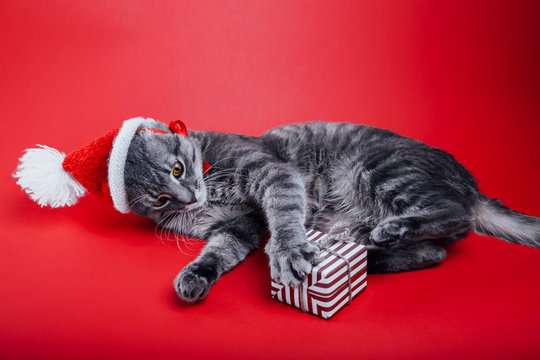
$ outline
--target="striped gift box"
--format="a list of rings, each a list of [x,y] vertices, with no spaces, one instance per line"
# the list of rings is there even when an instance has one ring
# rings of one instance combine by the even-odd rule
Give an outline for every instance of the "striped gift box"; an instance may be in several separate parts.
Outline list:
[[[296,307],[304,311],[309,312],[325,319],[329,319],[336,313],[365,290],[367,283],[366,277],[367,251],[365,246],[352,242],[336,241],[326,249],[322,249],[321,254],[322,261],[315,266],[310,274],[299,287],[286,286],[273,279],[271,293],[273,298]],[[308,240],[318,244],[325,243],[327,235],[311,229],[307,234]]]

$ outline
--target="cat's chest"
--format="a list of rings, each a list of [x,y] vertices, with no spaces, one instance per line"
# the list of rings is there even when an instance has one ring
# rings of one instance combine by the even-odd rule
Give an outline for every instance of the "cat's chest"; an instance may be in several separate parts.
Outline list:
[[[232,205],[216,204],[208,203],[197,212],[191,215],[191,220],[185,229],[186,235],[201,239],[208,239],[215,231],[220,229],[234,221],[243,217],[253,212],[253,208],[247,204]]]

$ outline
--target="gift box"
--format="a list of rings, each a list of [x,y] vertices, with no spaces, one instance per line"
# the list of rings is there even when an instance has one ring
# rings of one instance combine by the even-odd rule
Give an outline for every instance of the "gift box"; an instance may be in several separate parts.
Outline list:
[[[311,273],[306,277],[300,286],[285,286],[278,281],[273,280],[271,292],[273,298],[298,308],[305,312],[309,312],[325,319],[330,318],[354,299],[365,290],[367,283],[366,275],[367,257],[367,250],[365,246],[356,243],[346,236],[340,236],[336,241],[334,236],[330,237],[326,234],[311,229],[307,234],[307,239],[317,245],[321,250],[319,262],[313,268]]]

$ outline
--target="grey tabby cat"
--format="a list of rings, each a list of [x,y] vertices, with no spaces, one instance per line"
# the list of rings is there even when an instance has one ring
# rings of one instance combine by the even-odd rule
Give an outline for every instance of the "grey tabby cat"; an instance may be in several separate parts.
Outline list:
[[[264,250],[269,257],[272,278],[279,278],[284,284],[298,284],[311,269],[317,249],[305,240],[306,227],[328,232],[335,223],[347,225],[357,242],[370,246],[368,257],[368,273],[400,272],[428,267],[442,262],[446,255],[444,245],[462,238],[470,231],[495,236],[514,243],[540,247],[540,219],[515,212],[481,193],[473,176],[448,153],[386,130],[356,124],[316,122],[284,126],[271,130],[257,138],[234,134],[189,131],[188,137],[171,133],[165,124],[159,125],[169,134],[157,134],[145,131],[137,133],[129,148],[125,171],[128,199],[134,213],[151,218],[163,228],[208,242],[198,257],[181,271],[173,282],[180,298],[190,302],[198,301],[206,296],[210,288],[222,275],[236,266],[258,247],[265,234],[272,234]],[[203,171],[203,159],[212,165],[207,176]]]

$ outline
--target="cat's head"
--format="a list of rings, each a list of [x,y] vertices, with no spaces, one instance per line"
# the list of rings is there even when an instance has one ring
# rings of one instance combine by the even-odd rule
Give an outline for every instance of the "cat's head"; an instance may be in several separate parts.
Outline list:
[[[152,218],[157,221],[168,214],[196,210],[205,204],[207,197],[207,192],[203,177],[203,165],[200,148],[196,140],[185,136],[171,133],[161,134],[148,131],[140,131],[134,137],[130,145],[125,166],[125,179],[127,198],[131,211],[135,214]]]

